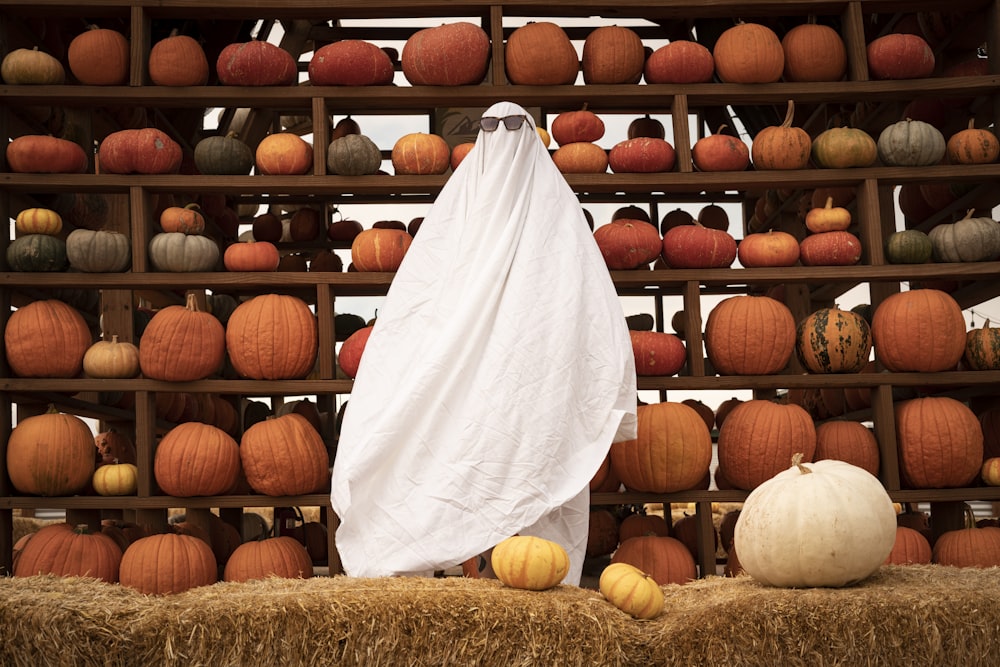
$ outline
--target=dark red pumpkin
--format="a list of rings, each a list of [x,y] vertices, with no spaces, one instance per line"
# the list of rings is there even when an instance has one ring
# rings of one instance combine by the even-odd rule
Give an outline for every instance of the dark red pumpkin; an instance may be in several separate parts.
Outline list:
[[[578,110],[562,112],[553,120],[550,128],[551,138],[561,146],[578,142],[596,142],[604,136],[605,130],[605,125],[603,121],[597,114],[588,110],[586,103],[583,108]]]
[[[308,67],[308,74],[311,84],[319,86],[327,85],[364,86],[387,85],[392,83],[394,72],[392,62],[387,54],[375,44],[363,40],[349,39],[331,43],[321,47],[314,52]]]
[[[89,163],[88,156],[80,145],[68,140],[46,135],[23,135],[14,139],[7,144],[6,157],[9,170],[18,173],[81,173],[87,170]]]
[[[891,33],[875,39],[867,45],[867,55],[869,70],[872,79],[880,80],[887,79],[911,79],[928,77],[933,73],[935,66],[935,57],[933,51],[923,38],[915,34]]]
[[[181,146],[164,132],[155,128],[121,130],[110,134],[101,142],[98,152],[98,164],[101,172],[116,174],[170,174],[179,172],[183,156]]]
[[[662,257],[671,268],[685,269],[698,268],[727,268],[735,261],[737,254],[737,245],[735,239],[727,232],[706,227],[696,221],[691,225],[679,226],[669,230],[664,234],[662,242]]]
[[[594,237],[609,269],[614,270],[634,269],[648,264],[659,256],[661,249],[661,239],[655,226],[645,221],[625,218],[619,218],[596,228],[594,232]]]
[[[459,21],[420,30],[412,34],[404,45],[401,55],[401,65],[405,78],[413,85],[437,85],[448,86],[476,84],[482,82],[485,76],[490,53],[490,38],[481,27],[468,21]]]
[[[611,148],[608,154],[608,163],[612,171],[616,173],[649,173],[668,172],[672,170],[676,161],[676,153],[672,145],[664,140],[651,137],[638,137],[620,142]]]
[[[248,42],[230,44],[223,48],[216,61],[216,69],[219,81],[222,85],[243,86],[290,86],[296,84],[298,75],[295,60],[289,52],[271,43],[261,40],[252,40]]]
[[[679,372],[683,367],[686,361],[686,350],[683,342],[678,336],[668,333],[652,331],[629,331],[631,340],[637,375],[642,376],[670,376]]]
[[[350,378],[355,378],[359,368],[364,349],[373,330],[373,325],[369,325],[358,330],[353,333],[344,341],[338,354],[338,363],[342,371]]]
[[[694,41],[686,40],[673,40],[651,52],[644,65],[644,77],[647,84],[686,84],[711,82],[715,69],[714,58],[708,48]]]
[[[811,234],[803,239],[800,243],[800,260],[803,265],[810,266],[840,266],[857,264],[861,260],[862,250],[861,242],[858,237],[846,231],[831,231]]]

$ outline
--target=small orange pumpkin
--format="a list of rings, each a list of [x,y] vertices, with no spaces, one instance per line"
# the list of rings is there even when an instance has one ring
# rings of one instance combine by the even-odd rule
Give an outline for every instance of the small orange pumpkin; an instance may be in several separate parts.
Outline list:
[[[223,257],[223,263],[228,271],[239,272],[265,272],[277,270],[281,259],[276,246],[268,241],[256,241],[250,238],[248,241],[233,243],[226,248]]]
[[[810,232],[819,233],[833,231],[846,231],[852,223],[852,215],[848,209],[838,206],[834,206],[834,200],[832,196],[828,196],[824,206],[810,208],[805,217],[805,225]]]
[[[206,221],[200,210],[200,206],[194,202],[183,207],[173,206],[165,208],[161,213],[159,218],[160,226],[164,232],[178,232],[186,234],[202,234],[206,227]]]
[[[404,230],[385,228],[372,228],[363,231],[354,238],[351,247],[351,259],[355,269],[362,272],[372,271],[383,272],[392,272],[398,269],[414,237]]]
[[[161,86],[204,86],[209,80],[209,64],[205,53],[199,42],[190,36],[178,34],[176,28],[165,38],[153,45],[148,58],[148,67],[150,79],[153,84]]]
[[[261,175],[303,175],[311,172],[313,165],[313,146],[296,134],[288,132],[279,132],[268,135],[259,143],[255,153],[255,159],[257,170]]]
[[[444,138],[436,134],[418,132],[407,134],[399,138],[395,143],[391,151],[391,161],[396,174],[405,175],[425,175],[442,174],[447,171],[451,163],[451,150]]]
[[[975,119],[971,118],[966,129],[957,132],[948,139],[946,145],[946,154],[949,162],[953,164],[989,164],[995,162],[1000,154],[1000,141],[991,129],[975,129]]]
[[[67,50],[67,59],[70,70],[79,82],[85,85],[106,86],[125,85],[129,79],[130,53],[129,43],[125,36],[114,30],[101,28],[91,24],[85,31],[72,39]]]
[[[812,141],[808,133],[800,127],[793,127],[794,113],[794,102],[789,99],[785,117],[781,125],[765,127],[758,132],[751,145],[751,155],[754,166],[758,169],[769,170],[793,170],[806,168],[810,160]]]

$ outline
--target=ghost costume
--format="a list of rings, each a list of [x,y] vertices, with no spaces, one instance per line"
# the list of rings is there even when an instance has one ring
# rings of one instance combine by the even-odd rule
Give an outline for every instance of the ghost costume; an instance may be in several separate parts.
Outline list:
[[[615,441],[635,438],[636,382],[632,348],[621,305],[579,203],[540,140],[530,117],[517,130],[480,131],[474,146],[444,186],[426,215],[389,289],[366,347],[345,412],[332,477],[331,504],[340,521],[335,540],[346,573],[351,576],[423,575],[455,566],[513,535],[534,535],[558,542],[568,551],[572,567],[564,582],[579,585],[588,531],[589,483]],[[528,113],[515,103],[499,102],[483,114],[500,118]]]

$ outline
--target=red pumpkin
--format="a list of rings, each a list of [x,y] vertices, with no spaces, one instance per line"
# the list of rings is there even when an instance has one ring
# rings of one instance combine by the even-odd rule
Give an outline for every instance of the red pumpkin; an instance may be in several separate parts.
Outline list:
[[[388,55],[376,45],[366,41],[357,39],[344,39],[322,46],[315,51],[308,65],[308,76],[312,85],[375,86],[392,84],[394,71],[392,62]]]
[[[717,132],[698,139],[692,147],[692,160],[694,165],[698,170],[707,172],[724,171],[745,171],[750,163],[750,149],[747,144],[735,136],[721,132],[727,127],[723,124]]]
[[[278,267],[281,258],[276,247],[271,242],[248,240],[250,241],[233,243],[226,248],[223,257],[224,266],[228,271],[241,272],[275,271]]]
[[[634,269],[650,263],[661,253],[661,239],[655,226],[642,220],[619,218],[597,228],[594,232],[595,240],[609,269],[614,270]]]
[[[875,80],[924,78],[932,75],[935,67],[935,57],[933,51],[923,38],[915,34],[891,33],[875,39],[867,45],[867,56],[870,76]]]
[[[24,135],[15,138],[7,144],[6,157],[9,170],[16,173],[81,173],[87,170],[89,163],[88,157],[80,145],[68,140],[46,135]]]
[[[677,335],[653,331],[630,331],[631,342],[635,360],[636,372],[638,376],[670,376],[679,372],[686,362],[686,352],[683,341]]]
[[[800,260],[804,266],[841,266],[857,264],[861,260],[862,250],[860,240],[854,235],[846,231],[831,231],[811,234],[803,239],[800,243]]]
[[[387,228],[371,228],[360,233],[352,242],[351,251],[352,264],[357,271],[364,272],[368,271],[391,272],[398,269],[414,237],[404,230]]]
[[[266,135],[258,145],[255,154],[256,166],[259,173],[265,175],[303,175],[312,172],[314,155],[313,146],[296,134],[288,132],[279,132]]]
[[[552,158],[558,170],[564,174],[591,173],[606,173],[609,163],[608,154],[601,146],[591,142],[581,141],[562,145],[552,154]]]
[[[444,138],[437,134],[416,132],[404,135],[396,141],[391,151],[391,161],[396,175],[428,175],[443,174],[450,168],[451,150]]]
[[[792,27],[780,41],[785,55],[784,74],[785,81],[800,82],[840,81],[845,76],[847,68],[847,57],[845,44],[839,33],[830,26],[813,23],[807,23]]]
[[[461,163],[476,144],[473,142],[463,142],[453,147],[451,151],[450,164],[452,171],[456,170]]]
[[[605,125],[602,119],[585,105],[582,109],[560,113],[553,119],[550,129],[551,138],[561,146],[578,142],[596,142],[604,136],[605,130]]]
[[[686,84],[711,82],[715,71],[715,62],[710,50],[697,42],[688,40],[675,40],[654,50],[645,61],[644,68],[644,77],[647,84]]]
[[[713,50],[716,71],[721,81],[728,83],[770,83],[780,81],[784,67],[784,54],[781,43],[774,31],[762,24],[750,23],[740,23],[724,31],[717,40]]]
[[[298,75],[295,60],[289,52],[264,40],[252,40],[248,42],[229,44],[222,49],[216,61],[216,69],[219,81],[222,85],[241,86],[291,86],[297,83]]]
[[[669,230],[664,234],[662,244],[662,257],[671,268],[685,269],[698,268],[727,268],[735,261],[737,254],[737,245],[735,239],[727,232],[706,227],[696,221],[693,225],[682,225]]]
[[[608,154],[608,163],[613,173],[649,173],[668,172],[673,169],[676,159],[676,154],[672,145],[665,140],[649,137],[640,137],[626,140],[614,145]]]
[[[180,145],[164,132],[155,128],[121,130],[110,134],[101,142],[98,151],[98,164],[102,172],[116,174],[173,174],[179,171],[183,157]]]
[[[373,324],[357,330],[353,333],[344,341],[338,354],[338,363],[341,369],[346,375],[352,379],[356,377],[364,349],[371,334],[373,329]]]
[[[806,410],[795,404],[779,404],[759,398],[744,402],[733,409],[726,419],[718,434],[718,458],[720,467],[724,468],[727,481],[738,488],[752,490],[781,471],[788,469],[792,456],[797,453],[803,453],[803,460],[812,461],[816,447],[816,432],[812,419]]]
[[[407,81],[413,85],[436,85],[449,86],[478,84],[485,78],[490,52],[490,40],[486,32],[478,25],[465,20],[420,30],[412,34],[404,45],[401,55],[402,70]]]
[[[769,230],[766,232],[749,234],[739,243],[737,253],[741,265],[746,268],[769,267],[782,267],[793,266],[798,262],[800,251],[799,241],[792,235],[786,232],[775,230]]]
[[[642,76],[645,58],[644,48],[641,39],[635,31],[629,28],[615,25],[597,27],[589,33],[585,39],[582,52],[582,68],[585,84],[613,84],[638,83]]]

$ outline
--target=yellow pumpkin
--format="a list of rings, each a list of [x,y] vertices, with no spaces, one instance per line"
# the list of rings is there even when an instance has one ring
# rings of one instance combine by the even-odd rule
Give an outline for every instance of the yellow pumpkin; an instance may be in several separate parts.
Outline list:
[[[500,542],[493,550],[491,557],[491,564],[498,579],[507,586],[528,590],[543,590],[551,588],[560,583],[569,571],[569,557],[564,548],[557,543],[539,537],[515,535]]]
[[[92,478],[92,484],[95,492],[102,496],[115,496],[132,495],[136,493],[138,473],[137,466],[130,463],[113,463],[97,467]]]
[[[43,208],[30,208],[20,211],[17,215],[15,221],[15,229],[19,235],[30,234],[44,234],[54,236],[58,236],[62,229],[63,223],[60,215],[51,209]]]
[[[825,206],[812,208],[806,213],[805,222],[806,226],[810,232],[817,233],[833,231],[846,231],[852,223],[852,216],[848,209],[833,205],[833,197],[827,197]]]
[[[94,378],[106,379],[111,378],[133,378],[139,375],[140,367],[138,347],[132,343],[118,340],[118,334],[113,334],[110,340],[97,341],[88,348],[83,359],[83,369],[87,376]]]
[[[599,590],[606,599],[619,609],[638,619],[652,619],[661,614],[665,601],[662,590],[657,582],[648,574],[627,562],[610,563],[602,572],[599,581]]]

